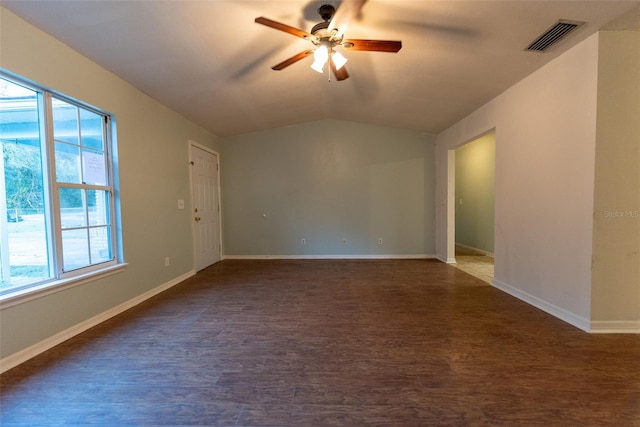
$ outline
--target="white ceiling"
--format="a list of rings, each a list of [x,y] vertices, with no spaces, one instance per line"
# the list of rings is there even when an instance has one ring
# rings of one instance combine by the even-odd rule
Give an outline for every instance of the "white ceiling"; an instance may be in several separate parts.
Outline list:
[[[329,3],[339,6],[339,1],[288,0],[284,1],[185,1],[24,1],[2,0],[2,5],[116,74],[136,87],[219,136],[229,136],[326,118],[334,118],[434,133],[442,131],[564,51],[603,27],[617,29],[639,28],[640,1],[490,1],[370,0],[364,5],[359,18],[350,24],[346,38],[403,40],[403,48],[399,53],[345,52],[350,78],[342,82],[332,81],[308,68],[313,58],[305,59],[281,71],[272,71],[270,67],[311,46],[310,42],[253,22],[255,17],[262,16],[308,31],[321,20],[316,11],[320,4]],[[524,48],[539,35],[551,27],[559,18],[587,22],[545,53],[524,52]]]

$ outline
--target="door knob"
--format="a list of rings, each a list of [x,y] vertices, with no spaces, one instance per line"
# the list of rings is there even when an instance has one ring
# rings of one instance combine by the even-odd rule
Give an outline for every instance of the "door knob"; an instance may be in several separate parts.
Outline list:
[[[201,219],[201,218],[196,216],[195,219],[195,221],[200,221]]]

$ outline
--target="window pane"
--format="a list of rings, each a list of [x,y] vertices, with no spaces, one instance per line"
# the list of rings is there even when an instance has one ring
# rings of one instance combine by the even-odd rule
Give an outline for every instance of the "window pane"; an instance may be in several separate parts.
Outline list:
[[[88,150],[82,150],[83,160],[83,179],[84,183],[94,185],[107,185],[107,180],[104,153]]]
[[[89,258],[89,246],[87,229],[81,229],[77,230],[62,230],[62,241],[64,265],[63,267],[64,271],[68,271],[84,267],[90,265]]]
[[[50,278],[50,267],[45,216],[46,205],[43,182],[40,125],[38,111],[38,94],[34,91],[0,78],[0,280],[0,292],[16,287],[38,282]]]
[[[58,141],[64,141],[75,145],[79,144],[78,110],[78,107],[57,99],[53,98],[52,103],[54,138]]]
[[[99,150],[103,150],[103,116],[84,109],[80,109],[81,128],[82,146],[92,148]]]
[[[96,227],[90,229],[91,264],[94,264],[108,261],[112,259],[111,243],[110,236],[110,227]]]
[[[85,204],[84,190],[73,188],[59,188],[60,206],[60,211],[61,225],[63,229],[82,227],[86,227],[87,224]]]
[[[56,177],[57,182],[77,183],[81,183],[80,154],[80,149],[76,146],[60,142],[56,142],[55,147]]]
[[[109,201],[109,194],[107,191],[93,190],[87,190],[87,196],[89,226],[104,225],[110,225],[109,214],[110,210]]]

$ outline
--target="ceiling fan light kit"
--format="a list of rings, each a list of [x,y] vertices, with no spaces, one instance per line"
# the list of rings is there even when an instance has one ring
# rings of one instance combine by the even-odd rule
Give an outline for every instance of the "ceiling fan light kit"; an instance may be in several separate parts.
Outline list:
[[[352,1],[344,1],[337,11],[332,5],[326,4],[319,7],[318,12],[323,21],[313,27],[310,33],[263,17],[256,18],[255,22],[290,34],[309,41],[316,47],[299,53],[272,67],[273,70],[281,70],[313,54],[314,60],[310,68],[322,74],[327,63],[338,81],[347,79],[349,75],[344,66],[348,60],[335,48],[340,47],[349,50],[388,52],[396,53],[402,48],[402,41],[376,40],[365,40],[355,39],[343,40],[343,36],[349,23],[360,11],[366,0],[354,0]]]

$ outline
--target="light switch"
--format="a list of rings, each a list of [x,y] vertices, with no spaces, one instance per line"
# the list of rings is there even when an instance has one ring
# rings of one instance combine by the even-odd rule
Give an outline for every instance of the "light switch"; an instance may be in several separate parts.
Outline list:
[[[178,209],[184,209],[184,200],[180,199],[178,201]]]

